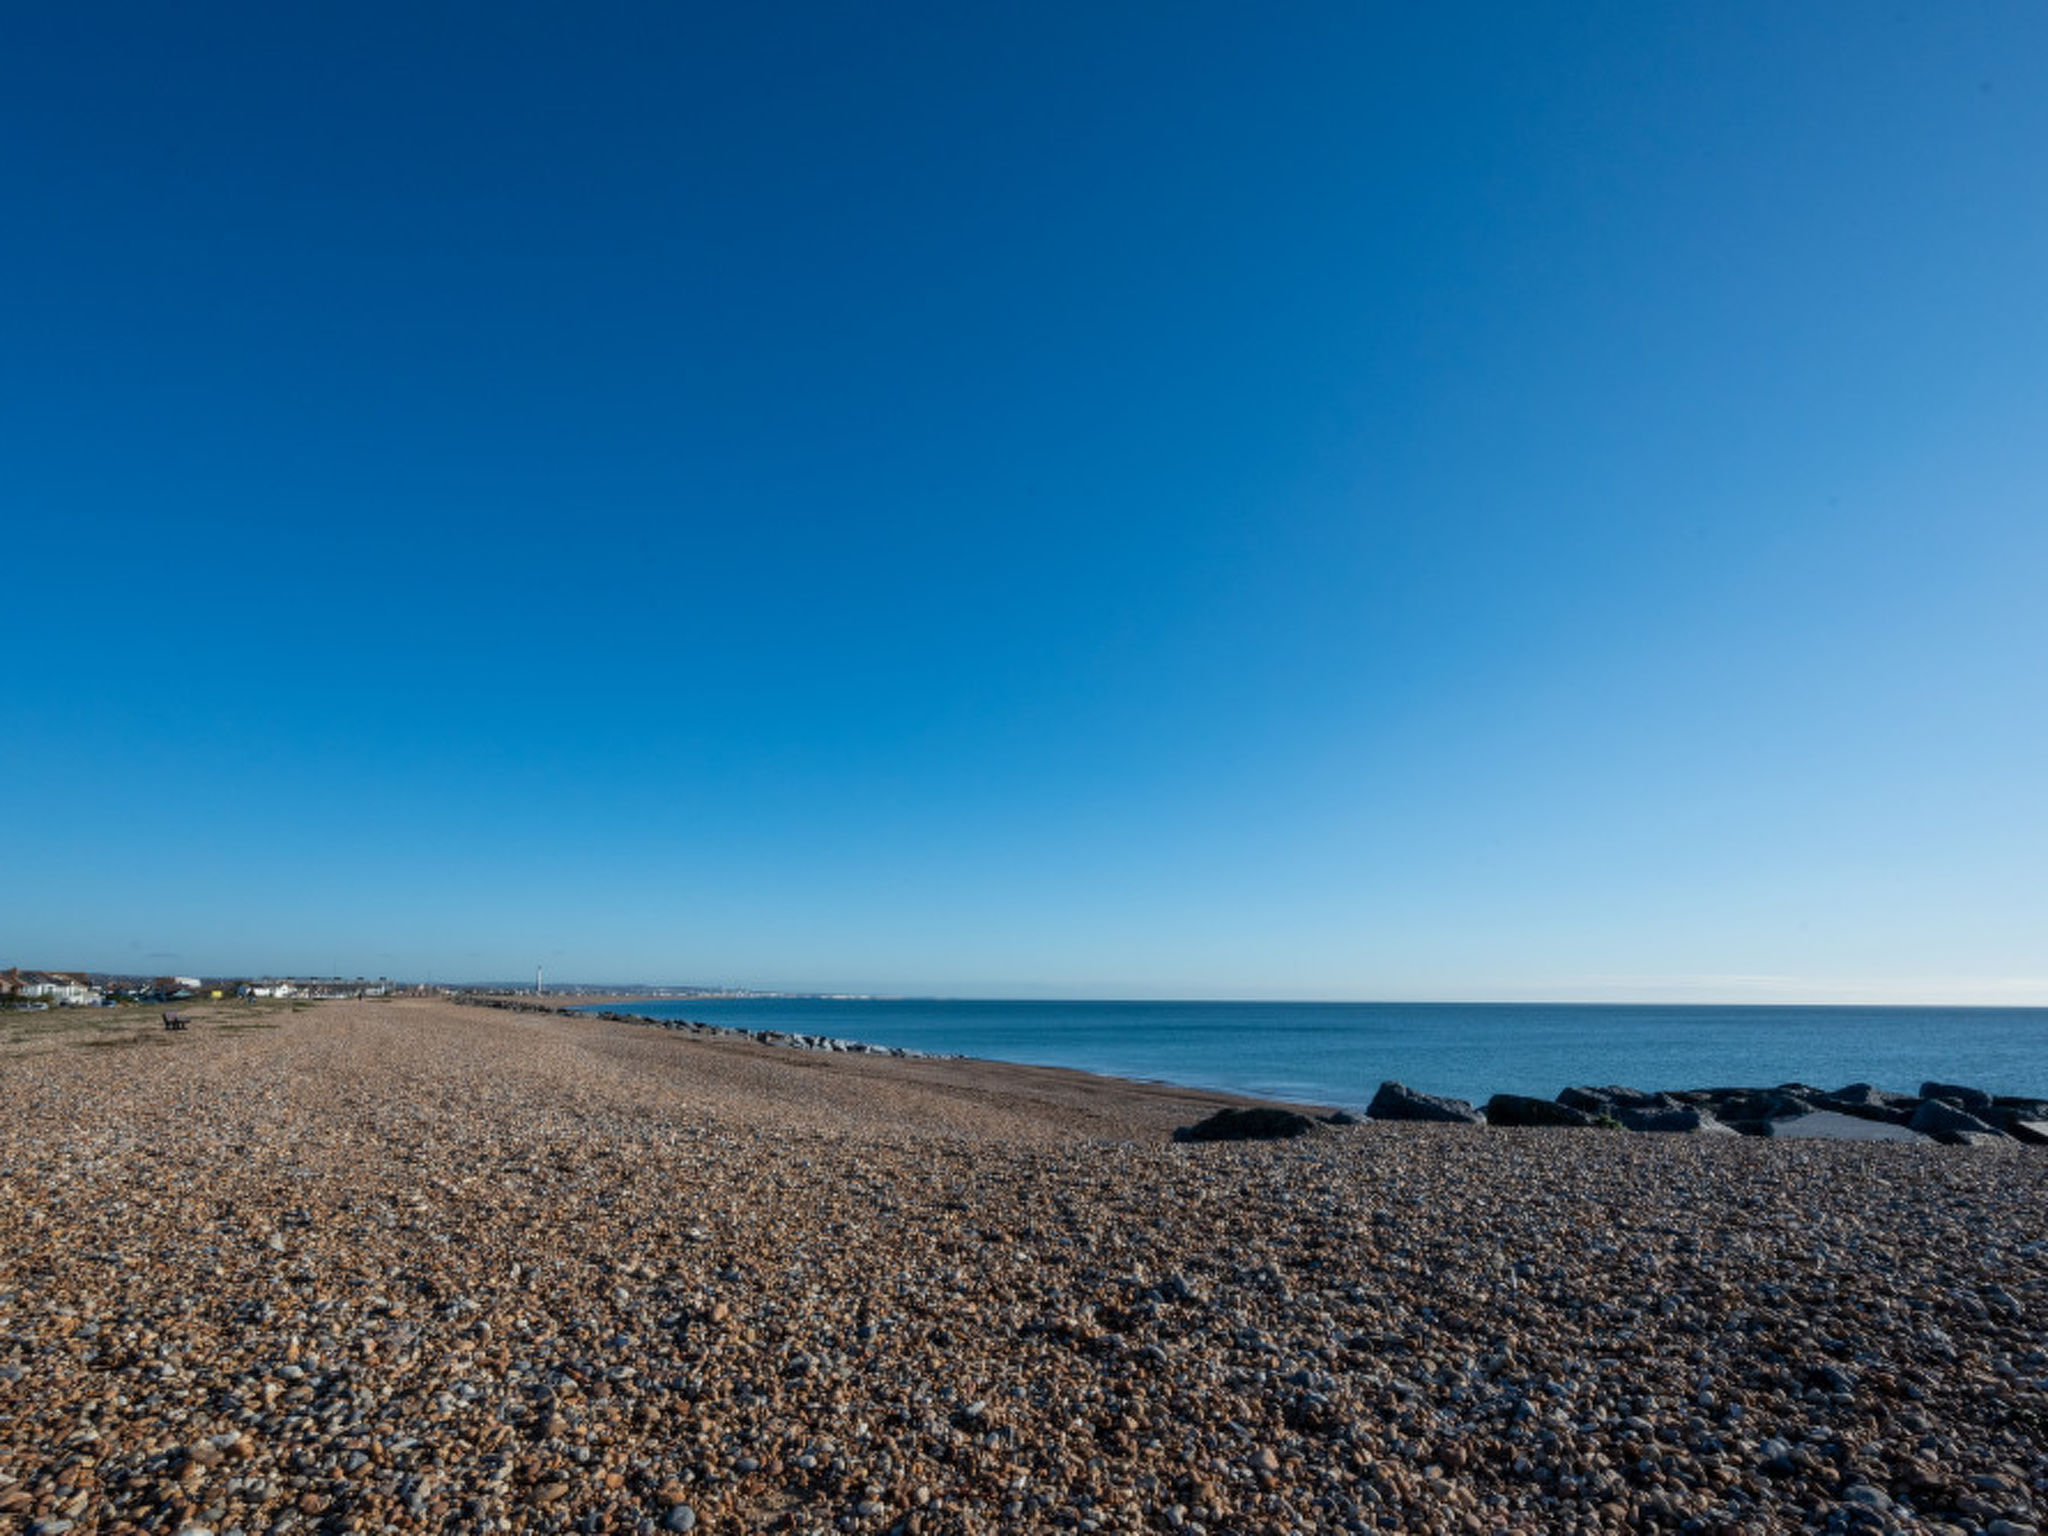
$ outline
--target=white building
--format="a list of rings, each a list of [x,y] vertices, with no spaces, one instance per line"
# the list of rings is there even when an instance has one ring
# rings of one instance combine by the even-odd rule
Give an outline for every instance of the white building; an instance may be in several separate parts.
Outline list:
[[[82,974],[29,971],[22,973],[21,995],[42,998],[57,1006],[82,1006],[102,1002],[102,993]]]

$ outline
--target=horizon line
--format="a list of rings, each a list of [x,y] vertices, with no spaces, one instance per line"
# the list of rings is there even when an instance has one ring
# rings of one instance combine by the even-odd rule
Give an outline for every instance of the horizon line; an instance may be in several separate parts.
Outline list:
[[[776,988],[699,988],[681,984],[562,982],[559,991],[675,992],[674,1001],[802,1000],[809,1001],[974,1003],[1131,1004],[1291,1007],[1561,1007],[1584,1008],[1688,1007],[1709,1008],[1933,1008],[1965,1010],[2048,1010],[2048,1001],[1937,1001],[1890,999],[1824,1000],[1625,997],[1526,997],[1520,998],[1164,996],[823,991]],[[458,990],[491,990],[491,982],[432,984]],[[509,990],[532,995],[530,986]]]
[[[910,990],[673,981],[560,979],[543,985],[543,993],[663,992],[696,997],[931,1002],[1147,1003],[1282,1006],[1353,1006],[1690,1007],[2048,1009],[2048,978],[1904,979],[1890,983],[1835,978],[1807,980],[1783,975],[1706,975],[1649,981],[1638,978],[1589,981],[1582,990],[1537,989],[1518,995],[1207,995],[1112,987],[1099,991],[1052,992],[1023,983],[1016,989]],[[114,977],[159,976],[177,971],[209,981],[288,979],[533,994],[535,981],[504,976],[445,979],[432,976],[357,975],[317,970],[207,971],[160,956],[147,972],[84,965],[70,973]]]

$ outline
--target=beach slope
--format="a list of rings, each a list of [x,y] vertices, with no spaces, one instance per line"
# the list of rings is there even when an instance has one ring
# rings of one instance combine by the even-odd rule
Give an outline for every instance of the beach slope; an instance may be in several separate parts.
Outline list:
[[[1176,1146],[1170,1132],[1228,1102],[1220,1096],[1021,1067],[793,1051],[606,1021],[393,999],[295,1009],[196,1008],[191,1031],[47,1029],[0,1052],[0,1530],[57,1530],[1106,1531],[2025,1529],[2048,1489],[2048,1159],[2001,1150],[1366,1124],[1272,1145]]]

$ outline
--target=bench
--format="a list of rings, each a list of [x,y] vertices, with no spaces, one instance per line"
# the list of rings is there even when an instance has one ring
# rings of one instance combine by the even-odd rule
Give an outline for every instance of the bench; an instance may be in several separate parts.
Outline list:
[[[163,1028],[168,1031],[183,1031],[188,1028],[189,1020],[182,1015],[167,1011],[162,1014]]]

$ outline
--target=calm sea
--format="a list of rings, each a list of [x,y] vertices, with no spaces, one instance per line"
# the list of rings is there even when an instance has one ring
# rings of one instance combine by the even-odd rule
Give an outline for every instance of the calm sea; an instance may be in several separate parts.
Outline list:
[[[1078,1068],[1099,1073],[1362,1110],[1384,1078],[1478,1102],[1495,1091],[1551,1096],[1567,1085],[1617,1083],[1648,1089],[1803,1082],[1830,1088],[1860,1081],[1909,1092],[1929,1078],[2048,1098],[2048,1009],[1989,1008],[1092,1002],[752,998],[700,999],[615,1006],[620,1011],[755,1030],[781,1030],[1007,1061]]]

